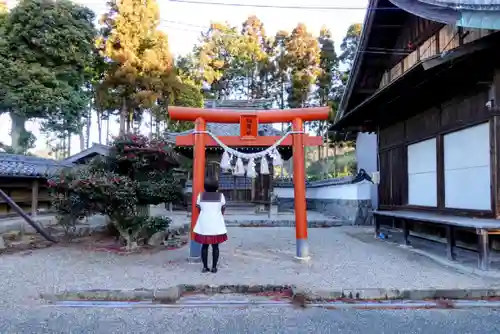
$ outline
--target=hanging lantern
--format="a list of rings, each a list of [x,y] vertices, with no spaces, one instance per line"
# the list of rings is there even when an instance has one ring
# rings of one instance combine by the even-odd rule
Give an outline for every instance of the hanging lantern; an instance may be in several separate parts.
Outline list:
[[[261,159],[260,172],[261,175],[268,175],[270,174],[268,160],[267,161],[267,156],[263,156]]]
[[[246,176],[250,178],[256,178],[257,175],[255,169],[255,163],[254,158],[250,158],[247,167]]]

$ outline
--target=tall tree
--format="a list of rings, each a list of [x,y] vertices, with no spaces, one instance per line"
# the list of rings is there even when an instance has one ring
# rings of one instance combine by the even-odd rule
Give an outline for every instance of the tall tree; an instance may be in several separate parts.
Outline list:
[[[318,40],[320,47],[319,73],[316,79],[316,96],[319,105],[326,106],[332,100],[333,90],[335,85],[335,81],[338,79],[339,63],[331,33],[328,29],[322,27]]]
[[[6,17],[6,16],[8,13],[8,9],[7,4],[5,0],[0,0],[0,26],[1,26]]]
[[[269,40],[265,31],[263,22],[256,16],[252,15],[247,18],[243,23],[241,33],[243,38],[241,46],[240,59],[241,64],[235,64],[243,69],[243,86],[245,87],[247,97],[254,99],[269,97],[269,93],[266,86],[269,78],[269,60],[270,55],[268,51],[270,50]]]
[[[269,64],[271,76],[268,86],[271,90],[271,96],[276,102],[281,109],[285,109],[286,105],[286,92],[288,85],[290,73],[290,65],[286,50],[286,41],[288,40],[289,36],[288,32],[280,30],[275,35],[270,43],[270,47],[268,52],[271,56],[271,60]]]
[[[351,25],[350,25],[342,42],[340,46],[341,51],[342,51],[339,57],[340,61],[347,66],[347,69],[342,77],[345,85],[346,83],[351,69],[359,46],[362,28],[362,24],[356,23]]]
[[[173,60],[169,51],[167,35],[157,29],[160,22],[158,6],[156,0],[110,0],[108,4],[109,10],[103,17],[101,21],[103,28],[96,44],[107,61],[107,69],[103,79],[98,88],[98,100],[100,107],[110,113],[114,113],[117,109],[120,116],[120,133],[130,132],[133,121],[141,119],[143,112],[157,105],[168,105],[168,101],[175,90],[179,88],[179,83],[173,70]]]
[[[222,98],[227,97],[236,92],[239,86],[238,80],[241,76],[242,68],[235,65],[241,57],[243,40],[242,36],[236,27],[223,23],[219,23],[213,22],[207,32],[202,33],[199,45],[195,46],[194,55],[198,60],[200,68],[203,74],[203,78],[210,86],[210,90],[215,98]]]
[[[320,51],[318,41],[312,34],[307,31],[307,27],[303,24],[298,24],[286,41],[285,45],[286,53],[286,57],[291,68],[291,81],[288,90],[288,106],[291,108],[305,107],[307,102],[310,97],[312,85],[315,81],[319,73],[319,69]]]
[[[65,131],[76,133],[80,127],[80,114],[84,110],[87,100],[83,87],[86,79],[85,69],[92,58],[93,41],[95,37],[94,14],[90,9],[65,0],[22,0],[9,13],[3,25],[3,37],[0,42],[0,110],[8,111],[12,120],[11,138],[13,150],[20,151],[26,150],[33,141],[33,135],[25,130],[25,121],[35,118],[44,119],[45,128],[57,131],[59,126],[64,126]]]
[[[316,80],[316,94],[315,98],[318,105],[323,106],[328,106],[335,109],[334,100],[339,79],[339,60],[336,53],[333,39],[330,31],[326,28],[322,28],[319,35],[318,40],[320,47],[320,72]],[[324,158],[328,149],[328,145],[321,145],[317,147],[318,159],[321,163],[324,175],[328,173],[328,161],[325,161]],[[311,123],[311,128],[315,131],[317,136],[325,136],[328,128],[328,121],[316,121]]]

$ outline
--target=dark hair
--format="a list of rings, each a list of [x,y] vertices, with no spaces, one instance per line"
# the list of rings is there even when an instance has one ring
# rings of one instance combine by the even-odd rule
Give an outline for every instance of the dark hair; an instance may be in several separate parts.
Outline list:
[[[213,179],[207,179],[204,184],[204,188],[206,192],[217,192],[219,188],[219,184],[217,180]]]

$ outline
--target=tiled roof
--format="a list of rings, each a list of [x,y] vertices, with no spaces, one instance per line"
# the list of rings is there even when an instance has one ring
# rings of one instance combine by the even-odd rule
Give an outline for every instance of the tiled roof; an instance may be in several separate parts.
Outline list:
[[[272,99],[260,99],[256,100],[204,100],[204,108],[213,109],[223,109],[246,110],[260,110],[269,109],[272,107],[273,101]]]
[[[52,175],[62,168],[72,166],[70,164],[59,161],[37,157],[4,153],[0,152],[0,176],[39,177],[44,177]]]
[[[93,143],[92,146],[63,160],[64,163],[77,163],[86,158],[98,155],[107,156],[110,147],[109,146],[97,143]]]

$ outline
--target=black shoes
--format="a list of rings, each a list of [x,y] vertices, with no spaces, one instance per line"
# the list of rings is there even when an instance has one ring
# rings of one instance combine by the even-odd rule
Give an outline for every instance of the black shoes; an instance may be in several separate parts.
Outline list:
[[[206,273],[209,272],[213,273],[217,273],[218,269],[216,268],[212,268],[211,270],[208,268],[203,268],[202,271],[202,273]]]
[[[212,274],[213,273],[217,273],[218,269],[217,271],[217,267],[216,269],[215,267],[211,269]]]

